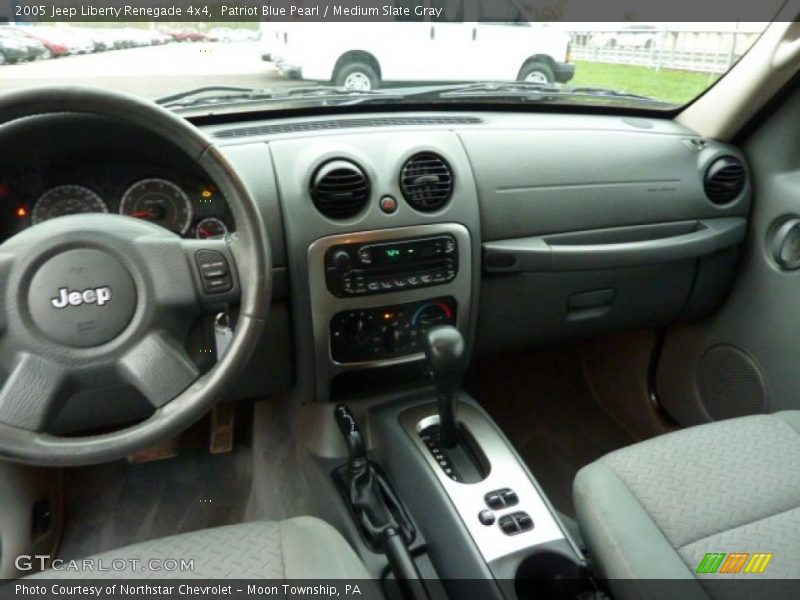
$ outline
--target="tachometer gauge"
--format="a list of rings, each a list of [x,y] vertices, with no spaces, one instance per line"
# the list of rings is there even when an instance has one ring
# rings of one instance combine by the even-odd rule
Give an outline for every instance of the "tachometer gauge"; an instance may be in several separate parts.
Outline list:
[[[145,179],[134,184],[124,193],[120,205],[119,212],[124,215],[151,221],[181,235],[185,235],[189,230],[193,215],[193,208],[190,200],[185,192],[179,186],[165,179]]]
[[[221,220],[215,217],[207,217],[198,222],[195,229],[195,236],[199,239],[205,239],[219,237],[226,235],[228,233],[228,229],[225,223]]]
[[[31,216],[34,225],[56,217],[74,214],[97,212],[108,213],[108,207],[99,195],[87,188],[79,185],[62,185],[50,189],[43,194],[35,201]]]

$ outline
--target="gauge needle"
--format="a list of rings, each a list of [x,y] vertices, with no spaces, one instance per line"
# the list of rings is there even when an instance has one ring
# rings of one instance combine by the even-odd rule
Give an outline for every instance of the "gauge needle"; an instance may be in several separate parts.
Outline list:
[[[139,218],[149,218],[154,216],[154,213],[151,211],[136,211],[131,214],[132,217]]]
[[[213,236],[213,232],[204,227],[200,227],[200,232],[204,235],[208,237],[212,237]]]

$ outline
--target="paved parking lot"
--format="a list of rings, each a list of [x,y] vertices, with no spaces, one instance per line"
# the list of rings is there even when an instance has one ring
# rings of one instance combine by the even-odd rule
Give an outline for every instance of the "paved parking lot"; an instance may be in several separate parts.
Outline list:
[[[88,84],[143,95],[154,98],[197,87],[211,85],[230,85],[265,88],[305,85],[301,82],[284,79],[271,64],[261,60],[259,43],[192,43],[186,42],[155,46],[64,57],[27,63],[0,66],[0,90],[18,89],[22,87],[50,84]]]

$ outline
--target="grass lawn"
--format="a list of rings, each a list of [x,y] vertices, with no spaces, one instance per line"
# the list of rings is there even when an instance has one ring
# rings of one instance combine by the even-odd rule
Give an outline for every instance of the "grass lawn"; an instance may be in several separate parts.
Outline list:
[[[719,75],[666,69],[657,70],[649,67],[582,61],[576,61],[575,77],[566,85],[600,87],[624,91],[647,96],[679,104],[683,104],[693,99],[713,83]]]

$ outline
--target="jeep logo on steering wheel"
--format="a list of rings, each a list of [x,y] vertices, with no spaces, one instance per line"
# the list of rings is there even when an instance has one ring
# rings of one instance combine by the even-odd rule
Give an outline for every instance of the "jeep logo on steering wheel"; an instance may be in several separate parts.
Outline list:
[[[112,290],[108,285],[95,288],[88,288],[82,291],[70,291],[69,288],[63,287],[59,289],[58,296],[51,298],[51,305],[57,309],[63,309],[69,306],[80,306],[84,304],[96,304],[101,307],[112,299]]]

